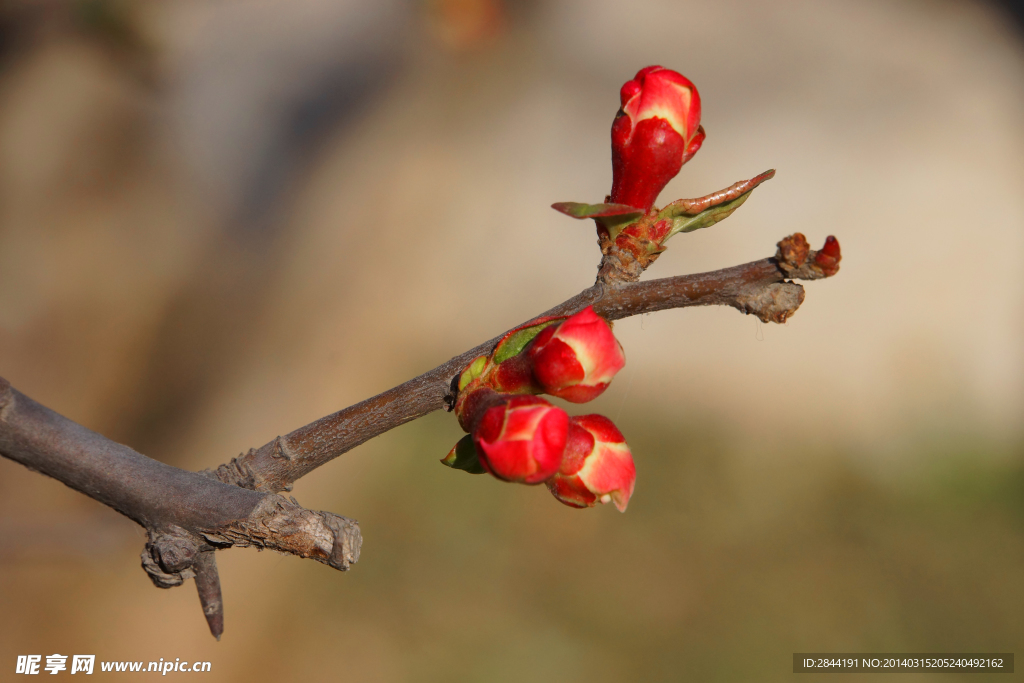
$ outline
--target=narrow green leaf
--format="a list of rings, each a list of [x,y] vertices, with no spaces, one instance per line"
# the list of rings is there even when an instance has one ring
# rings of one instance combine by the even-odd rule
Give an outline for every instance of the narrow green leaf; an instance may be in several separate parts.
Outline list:
[[[699,198],[691,199],[679,199],[665,206],[659,213],[658,219],[674,219],[686,216],[695,216],[716,206],[723,205],[736,199],[743,194],[747,194],[764,182],[774,177],[775,169],[770,169],[748,180],[737,182],[727,188]]]
[[[723,220],[728,217],[747,200],[752,192],[748,191],[731,201],[710,208],[694,216],[683,216],[673,219],[673,225],[665,240],[678,233],[685,233],[709,227]]]
[[[609,203],[591,204],[572,202],[561,202],[551,205],[556,210],[567,215],[578,219],[595,218],[610,216],[625,216],[630,215],[634,218],[643,215],[644,211],[636,207],[620,204]]]

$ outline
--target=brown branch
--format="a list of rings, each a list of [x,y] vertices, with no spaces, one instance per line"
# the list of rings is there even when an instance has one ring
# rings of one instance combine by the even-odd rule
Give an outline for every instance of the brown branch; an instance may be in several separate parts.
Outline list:
[[[261,491],[291,490],[292,482],[370,439],[441,408],[450,409],[454,402],[453,380],[474,357],[491,352],[501,334],[396,387],[309,424],[221,465],[214,473],[222,481]],[[726,304],[766,322],[784,322],[803,303],[804,289],[789,279],[812,280],[830,276],[838,270],[838,258],[822,267],[825,255],[810,249],[803,235],[797,233],[779,242],[777,256],[713,272],[611,286],[600,282],[537,317],[573,314],[591,304],[599,315],[611,320],[672,308]]]
[[[219,584],[211,550],[233,546],[271,549],[315,560],[344,571],[358,558],[361,540],[357,523],[332,513],[308,510],[274,493],[259,492],[231,486],[202,473],[188,472],[156,461],[101,436],[39,404],[12,388],[7,380],[0,378],[0,454],[54,478],[122,513],[145,528],[149,536],[141,563],[156,585],[171,588],[198,574],[200,595],[211,629],[216,637],[222,629]]]
[[[361,542],[358,523],[332,513],[308,510],[275,492],[289,489],[296,479],[373,437],[454,402],[453,378],[476,356],[491,352],[500,335],[393,389],[314,422],[220,466],[215,472],[191,473],[153,460],[83,427],[22,395],[0,377],[0,454],[54,478],[126,515],[148,530],[148,539],[141,564],[158,587],[173,587],[194,576],[205,617],[212,634],[219,639],[223,629],[223,608],[214,550],[234,546],[279,550],[345,570],[358,559]],[[803,287],[790,279],[820,279],[838,271],[838,244],[831,238],[822,252],[812,252],[799,232],[779,243],[777,256],[723,270],[644,282],[600,282],[537,317],[573,314],[589,305],[610,321],[669,308],[726,304],[768,322],[783,322],[803,303]]]

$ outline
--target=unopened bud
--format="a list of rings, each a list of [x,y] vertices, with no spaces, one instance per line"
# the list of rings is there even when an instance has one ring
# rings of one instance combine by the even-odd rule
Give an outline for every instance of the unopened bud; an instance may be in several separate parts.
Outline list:
[[[501,479],[529,484],[540,483],[550,478],[559,468],[565,448],[569,418],[565,411],[536,396],[509,396],[500,404],[489,407],[475,424],[472,433],[481,465],[489,472]]]
[[[625,511],[634,488],[636,473],[631,453],[621,433],[608,418],[595,414],[570,418],[566,448],[559,470],[547,483],[549,489],[558,500],[567,505],[580,508],[594,506],[599,502],[604,503],[613,502],[620,511]]]
[[[816,253],[814,261],[826,276],[833,276],[839,269],[839,263],[842,257],[839,241],[831,235],[826,238],[825,245]]]
[[[663,188],[679,171],[682,165],[692,157],[700,147],[705,135],[700,123],[701,110],[700,97],[694,84],[677,72],[658,66],[651,66],[639,71],[633,79],[624,84],[620,92],[621,108],[612,126],[613,185],[608,201],[644,209],[651,208]]]
[[[547,327],[538,335],[529,351],[535,379],[544,392],[574,403],[583,403],[594,399],[604,391],[614,376],[626,364],[622,347],[615,338],[608,322],[599,316],[589,306],[558,324]]]

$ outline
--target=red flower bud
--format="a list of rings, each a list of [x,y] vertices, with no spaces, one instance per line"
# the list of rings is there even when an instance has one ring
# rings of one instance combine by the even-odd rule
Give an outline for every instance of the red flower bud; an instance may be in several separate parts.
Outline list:
[[[529,351],[534,376],[544,392],[574,403],[583,403],[594,399],[604,391],[614,376],[626,364],[622,348],[614,336],[608,322],[599,316],[589,306],[559,324],[547,327],[538,335]]]
[[[839,241],[832,235],[827,237],[822,249],[817,252],[815,258],[815,263],[822,271],[827,276],[833,276],[839,269],[839,263],[842,257]]]
[[[569,418],[565,411],[536,396],[510,396],[502,403],[488,408],[474,428],[473,435],[481,465],[489,472],[501,479],[529,484],[540,483],[550,478],[559,468],[565,448]]]
[[[634,488],[636,473],[631,453],[621,433],[609,419],[600,415],[593,414],[570,418],[568,436],[565,453],[559,470],[547,483],[549,489],[558,500],[567,505],[580,508],[593,506],[598,502],[604,503],[613,502],[620,511],[625,511]]]
[[[693,83],[677,72],[658,66],[651,66],[639,71],[633,79],[624,84],[620,92],[621,108],[612,126],[613,186],[608,202],[648,209],[653,205],[662,189],[679,171],[682,165],[697,152],[705,135],[700,123],[701,107],[699,94]]]

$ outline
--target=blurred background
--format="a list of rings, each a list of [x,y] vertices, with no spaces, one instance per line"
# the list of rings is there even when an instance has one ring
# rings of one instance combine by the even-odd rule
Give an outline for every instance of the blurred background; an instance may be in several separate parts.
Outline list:
[[[193,586],[158,591],[139,567],[143,530],[96,502],[4,459],[0,466],[0,668],[13,667],[17,654],[96,654],[98,660],[209,660],[214,680],[529,681],[789,680],[792,652],[1017,652],[1024,637],[1024,43],[1019,7],[980,0],[589,1],[579,0],[4,0],[0,5],[0,374],[33,399],[148,456],[188,469],[206,468],[418,374],[591,285],[599,256],[592,227],[551,211],[553,201],[601,201],[611,184],[608,133],[621,84],[648,63],[680,70],[701,89],[708,140],[661,197],[697,197],[773,167],[779,174],[724,224],[675,239],[645,278],[705,271],[770,256],[778,239],[799,230],[817,247],[831,233],[843,244],[843,269],[835,279],[807,284],[807,302],[785,326],[764,325],[731,309],[672,310],[616,324],[629,363],[603,398],[571,412],[603,412],[618,423],[633,448],[639,478],[628,513],[561,507],[547,492],[448,470],[436,462],[462,434],[451,414],[436,413],[353,450],[295,485],[300,503],[357,518],[366,538],[361,561],[347,574],[276,553],[220,552],[227,631],[219,644],[209,636]]]

